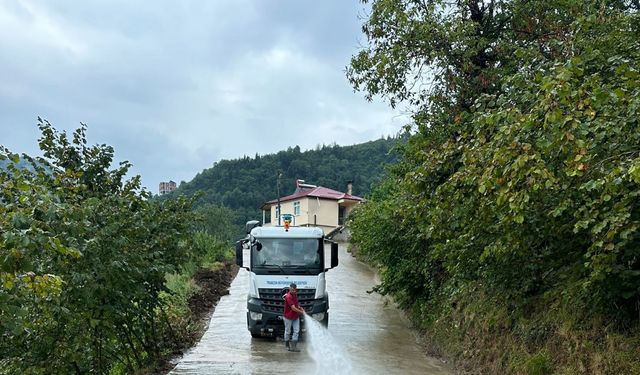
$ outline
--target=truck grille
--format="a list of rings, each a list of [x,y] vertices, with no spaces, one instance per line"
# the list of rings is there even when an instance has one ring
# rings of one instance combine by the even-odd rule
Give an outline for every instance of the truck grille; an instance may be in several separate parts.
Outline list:
[[[264,311],[276,312],[281,313],[284,311],[283,289],[261,288],[259,290],[260,298],[262,302],[262,307]],[[315,289],[298,289],[298,299],[302,308],[309,311],[313,305],[313,301],[315,297]]]

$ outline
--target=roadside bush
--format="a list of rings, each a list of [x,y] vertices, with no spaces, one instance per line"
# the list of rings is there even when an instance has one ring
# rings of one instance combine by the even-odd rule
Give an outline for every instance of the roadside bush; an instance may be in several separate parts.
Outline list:
[[[84,125],[70,136],[58,132],[46,121],[38,120],[42,136],[38,141],[45,157],[33,159],[27,155],[19,157],[4,148],[0,149],[0,159],[5,166],[0,171],[0,373],[60,374],[75,373],[133,373],[163,358],[167,351],[181,346],[180,329],[189,324],[185,302],[197,289],[190,278],[204,258],[223,259],[221,243],[209,244],[203,235],[198,235],[199,246],[194,246],[193,230],[196,220],[191,200],[179,197],[171,200],[154,200],[140,186],[140,177],[123,180],[130,166],[126,161],[111,169],[114,152],[108,145],[87,146]],[[20,167],[26,159],[30,168]]]
[[[205,231],[198,231],[194,233],[193,240],[194,251],[197,252],[196,261],[197,263],[205,268],[212,268],[216,262],[223,262],[232,258],[233,252],[230,243],[221,240]]]
[[[610,337],[620,333],[628,344],[635,343],[640,313],[640,126],[640,21],[638,5],[632,2],[576,1],[530,2],[526,1],[446,3],[440,0],[425,4],[409,0],[396,2],[372,1],[372,13],[363,28],[370,44],[353,59],[348,74],[355,87],[388,99],[392,105],[406,100],[415,107],[413,134],[401,150],[401,163],[390,171],[388,178],[352,216],[353,241],[361,253],[381,267],[381,292],[392,294],[432,331],[459,343],[450,347],[456,357],[468,359],[485,358],[485,373],[551,373],[555,372],[608,373],[640,367],[637,359],[629,360],[637,348],[627,344],[612,349]],[[438,72],[426,86],[416,66]],[[558,345],[557,338],[564,335],[576,341],[571,346]],[[495,354],[496,346],[517,360],[516,364]],[[496,306],[492,309],[479,300],[478,292]],[[480,334],[488,326],[491,341],[485,342]],[[612,357],[628,359],[624,364],[612,365]],[[472,332],[476,342],[465,339]],[[476,309],[472,324],[467,320]]]

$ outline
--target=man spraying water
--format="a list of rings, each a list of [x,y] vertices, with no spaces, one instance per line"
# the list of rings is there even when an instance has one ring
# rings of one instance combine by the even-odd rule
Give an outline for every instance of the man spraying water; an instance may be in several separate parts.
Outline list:
[[[297,347],[300,328],[300,315],[305,314],[305,311],[299,304],[297,296],[297,287],[295,283],[289,285],[289,292],[284,295],[284,316],[283,316],[285,328],[284,339],[288,351],[295,352],[301,351]]]

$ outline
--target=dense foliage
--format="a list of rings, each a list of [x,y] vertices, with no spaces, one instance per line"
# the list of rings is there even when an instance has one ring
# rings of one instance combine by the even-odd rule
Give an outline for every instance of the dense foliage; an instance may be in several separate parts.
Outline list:
[[[370,45],[353,58],[348,74],[355,87],[387,98],[391,104],[408,103],[415,108],[415,128],[398,164],[352,219],[353,238],[361,253],[383,268],[382,292],[391,293],[423,323],[452,337],[473,327],[496,339],[510,330],[526,358],[519,365],[499,356],[508,351],[499,346],[491,371],[545,373],[560,370],[595,373],[630,373],[638,369],[637,340],[621,348],[611,343],[614,332],[636,333],[640,311],[640,42],[640,5],[634,1],[473,1],[465,2],[376,0],[363,28]],[[588,328],[608,338],[602,341],[581,336],[576,347],[555,348],[555,337]],[[477,326],[470,322],[481,314],[492,314],[476,307],[488,301],[505,314],[498,323],[493,315]],[[607,354],[574,353],[577,347],[599,347]],[[636,353],[634,360],[611,360],[620,353]],[[469,348],[461,356],[471,357],[472,353],[492,348]],[[605,322],[600,332],[593,327],[593,322]],[[535,327],[531,322],[545,320],[544,325]],[[557,318],[563,314],[571,317],[562,322]],[[453,318],[459,312],[462,322]]]
[[[190,196],[200,192],[201,194],[197,204],[211,203],[231,209],[234,213],[233,219],[239,229],[248,221],[262,218],[260,208],[263,203],[277,197],[277,177],[280,172],[280,192],[281,196],[293,193],[296,179],[302,179],[309,183],[326,187],[345,192],[347,181],[353,181],[355,195],[363,196],[367,194],[374,183],[379,182],[383,173],[383,165],[394,161],[396,157],[391,151],[401,138],[382,138],[378,140],[351,146],[321,146],[314,150],[301,152],[299,145],[274,154],[244,158],[235,160],[223,160],[195,176],[192,181],[181,184],[175,195],[184,194]]]
[[[108,145],[86,146],[85,125],[75,131],[70,140],[66,133],[59,133],[46,121],[38,120],[42,136],[38,141],[44,157],[36,160],[26,155],[21,158],[2,147],[0,154],[5,166],[0,172],[0,373],[60,374],[75,373],[131,373],[154,362],[175,346],[180,334],[164,310],[172,305],[165,303],[174,292],[166,283],[167,275],[181,274],[186,265],[199,263],[205,257],[221,259],[225,250],[210,233],[211,225],[197,221],[190,200],[181,198],[162,202],[149,200],[149,194],[140,189],[139,176],[124,180],[130,164],[123,162],[111,170],[114,150]],[[20,160],[30,161],[31,168],[23,168]]]

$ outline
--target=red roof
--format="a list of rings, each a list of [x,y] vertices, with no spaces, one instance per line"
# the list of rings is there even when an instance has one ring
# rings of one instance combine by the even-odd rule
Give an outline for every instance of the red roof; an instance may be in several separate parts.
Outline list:
[[[304,197],[309,197],[325,199],[338,200],[344,199],[356,201],[363,201],[364,199],[360,197],[341,192],[331,189],[319,186],[314,188],[308,189],[300,190],[290,195],[280,198],[280,202],[284,202],[293,200]],[[276,199],[265,202],[262,207],[269,206],[278,202],[279,200]]]

